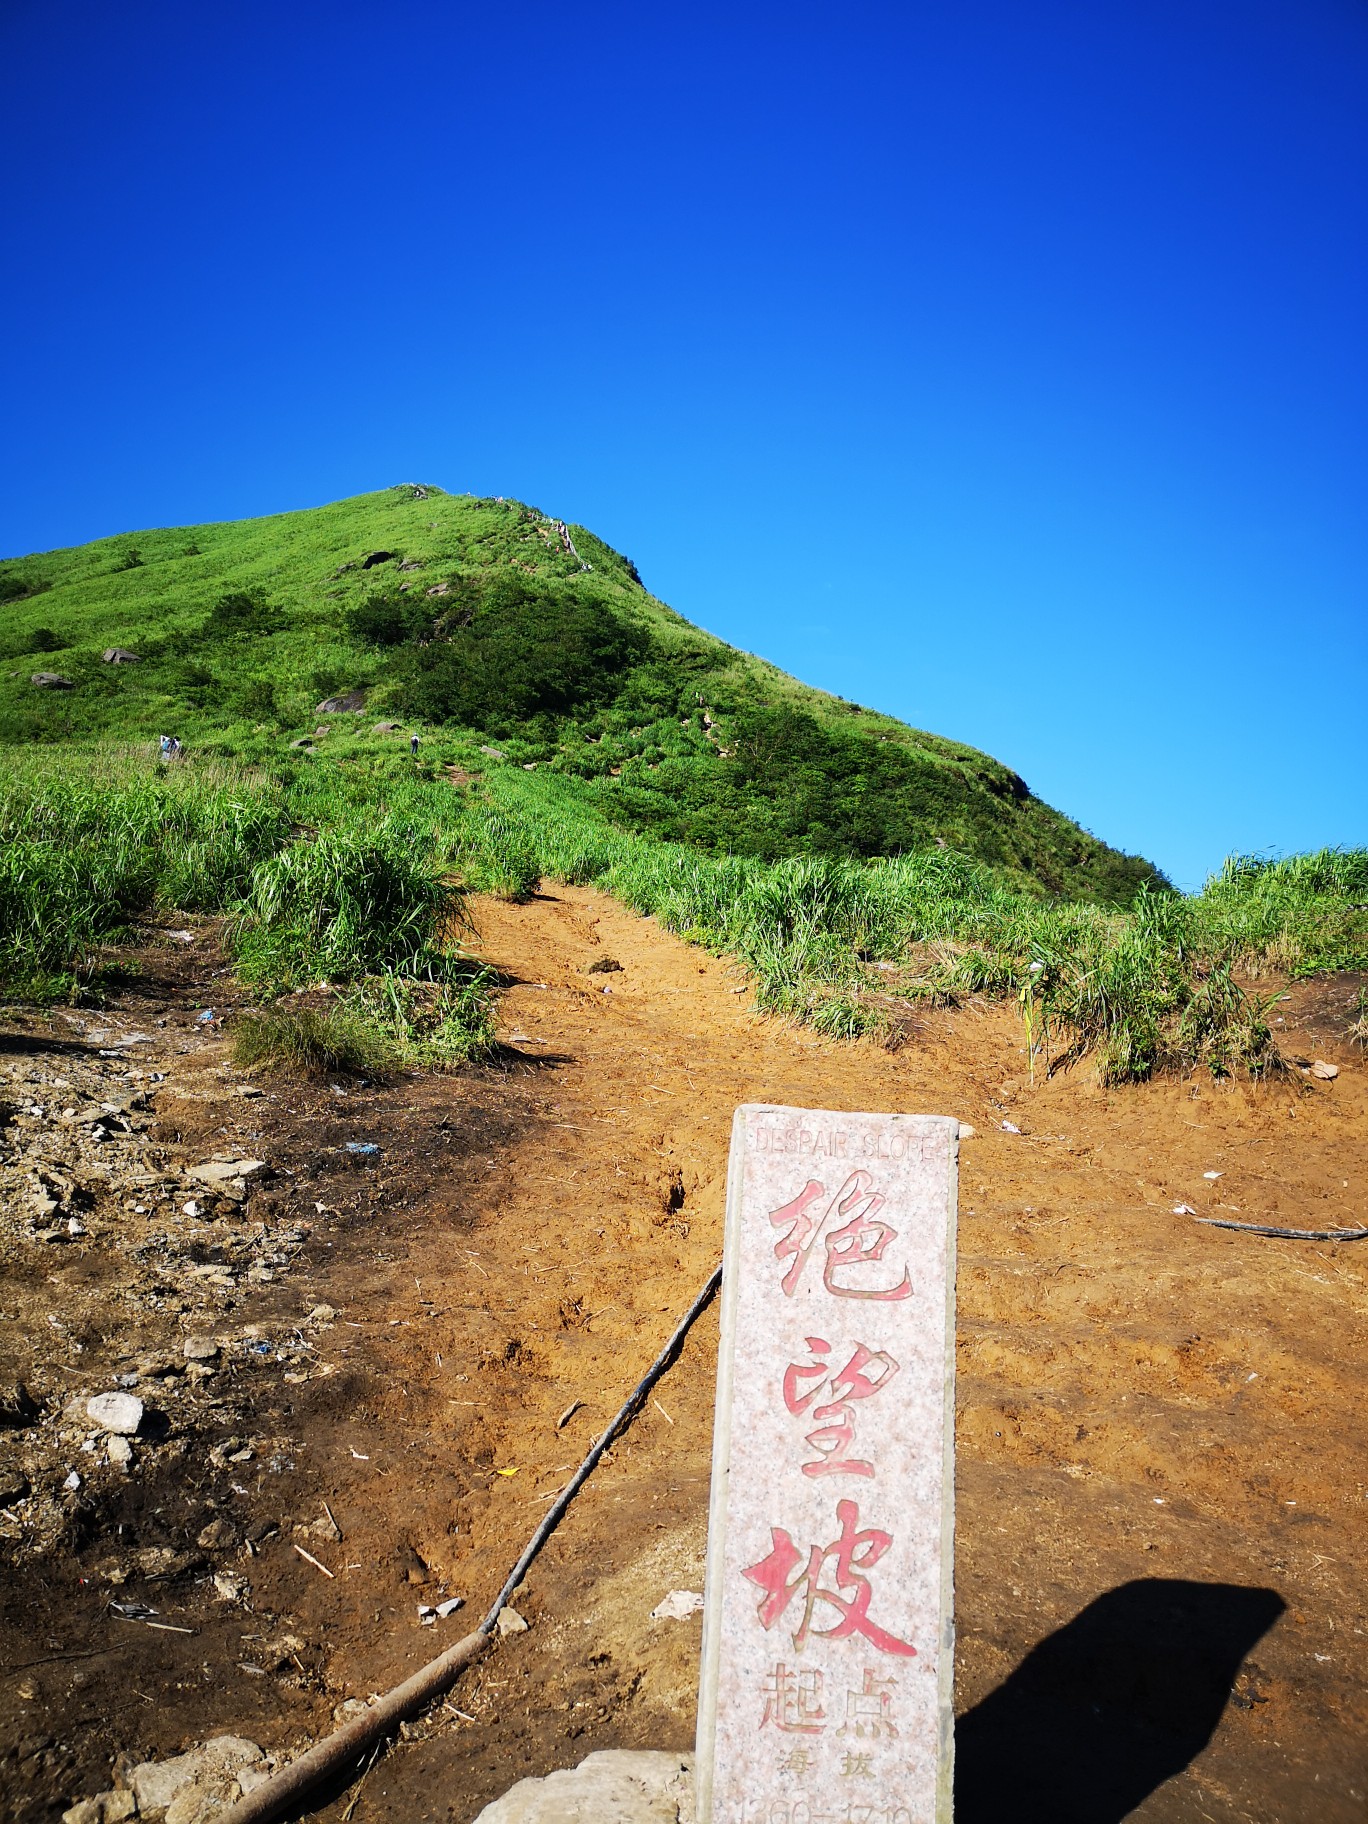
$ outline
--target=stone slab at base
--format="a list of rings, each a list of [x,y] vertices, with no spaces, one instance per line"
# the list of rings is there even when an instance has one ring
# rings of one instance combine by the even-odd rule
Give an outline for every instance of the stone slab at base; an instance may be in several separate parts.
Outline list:
[[[524,1779],[480,1812],[474,1824],[695,1824],[693,1755],[635,1750],[605,1750],[592,1753],[576,1768],[556,1771],[542,1779]]]

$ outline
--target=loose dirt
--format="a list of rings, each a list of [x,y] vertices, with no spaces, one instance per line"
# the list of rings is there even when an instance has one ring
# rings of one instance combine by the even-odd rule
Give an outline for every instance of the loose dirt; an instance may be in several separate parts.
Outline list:
[[[380,1085],[248,1083],[227,1062],[234,998],[210,927],[139,952],[141,971],[102,1014],[11,1018],[0,1037],[0,1195],[5,1196],[4,1379],[28,1387],[0,1434],[0,1532],[10,1567],[0,1598],[0,1794],[20,1824],[49,1819],[129,1766],[230,1730],[283,1754],[325,1732],[341,1705],[391,1685],[474,1624],[558,1490],[719,1258],[730,1113],[742,1100],[952,1114],[978,1130],[961,1148],[957,1530],[961,1820],[1361,1822],[1368,1813],[1368,1587],[1363,1524],[1368,1245],[1286,1243],[1201,1226],[1187,1213],[1319,1228],[1361,1223],[1368,1168],[1368,1075],[1323,995],[1288,1004],[1285,1044],[1340,1064],[1334,1083],[1176,1081],[1102,1092],[1086,1068],[1032,1086],[1011,1012],[977,1005],[931,1016],[900,1051],[836,1044],[758,1016],[742,976],[588,889],[555,888],[524,906],[478,905],[479,948],[507,977],[498,1065]],[[601,1465],[513,1601],[530,1630],[499,1642],[438,1709],[315,1815],[367,1824],[468,1819],[515,1780],[614,1746],[687,1747],[693,1732],[700,1622],[649,1619],[670,1589],[701,1589],[717,1332],[709,1311],[632,1430]],[[74,1403],[123,1376],[150,1411],[126,1473]],[[206,1200],[185,1172],[217,1155],[264,1161],[265,1171]],[[100,1139],[61,1111],[67,1095],[91,1113],[124,1095]],[[427,1627],[418,1611],[454,1594],[465,1607]],[[218,1358],[186,1364],[184,1338],[208,1335]]]

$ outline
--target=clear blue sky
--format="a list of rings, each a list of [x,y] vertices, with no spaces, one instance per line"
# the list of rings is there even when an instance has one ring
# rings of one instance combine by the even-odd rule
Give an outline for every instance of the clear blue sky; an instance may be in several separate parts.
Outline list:
[[[1058,807],[1193,886],[1228,852],[1368,842],[1368,445],[1368,8],[1359,0],[990,0],[786,6],[215,4],[5,1],[0,6],[5,274],[0,296],[6,430],[0,445],[0,551],[13,555],[133,528],[268,513],[412,479],[521,498],[593,528],[636,560],[649,586],[688,616],[817,684],[991,751]]]

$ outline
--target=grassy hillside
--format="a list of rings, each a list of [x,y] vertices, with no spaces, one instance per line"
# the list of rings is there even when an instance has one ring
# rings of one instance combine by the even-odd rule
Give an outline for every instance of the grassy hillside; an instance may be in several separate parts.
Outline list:
[[[319,701],[360,688],[366,717],[326,716],[318,751],[356,751],[375,720],[398,716],[424,728],[443,757],[483,771],[530,769],[560,777],[585,811],[621,829],[765,862],[796,855],[854,859],[944,847],[990,865],[1004,883],[1033,894],[1126,906],[1141,887],[1165,885],[1150,864],[1107,847],[1032,795],[1020,778],[987,755],[812,689],[695,628],[647,592],[632,564],[581,527],[567,527],[524,505],[405,485],[320,508],[244,522],[145,532],[0,564],[0,745],[154,739],[172,731],[193,751],[277,768],[295,741],[314,737]],[[101,654],[117,646],[136,652],[139,663],[106,663]],[[36,672],[59,674],[71,688],[34,686]]]

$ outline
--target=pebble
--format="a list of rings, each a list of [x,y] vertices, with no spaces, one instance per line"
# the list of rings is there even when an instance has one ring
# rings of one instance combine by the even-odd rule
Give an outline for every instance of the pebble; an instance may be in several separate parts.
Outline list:
[[[110,1464],[126,1472],[132,1467],[133,1451],[127,1437],[120,1435],[110,1436],[107,1453]]]
[[[93,1396],[86,1401],[86,1412],[91,1421],[107,1432],[127,1437],[136,1434],[144,1416],[143,1402],[130,1392],[112,1392]]]
[[[183,1346],[183,1354],[186,1360],[191,1362],[210,1363],[218,1360],[220,1353],[220,1346],[214,1339],[205,1337],[186,1337]]]
[[[507,1637],[529,1631],[529,1623],[514,1609],[507,1606],[500,1610],[497,1621],[497,1629],[500,1636]]]

